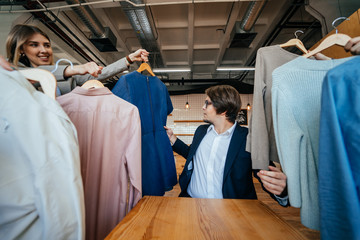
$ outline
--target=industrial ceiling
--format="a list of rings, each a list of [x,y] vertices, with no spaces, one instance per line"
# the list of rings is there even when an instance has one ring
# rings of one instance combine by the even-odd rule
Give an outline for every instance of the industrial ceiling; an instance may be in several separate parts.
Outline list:
[[[244,93],[252,93],[254,73],[251,69],[255,64],[257,51],[260,47],[283,43],[294,37],[294,32],[298,30],[304,31],[298,35],[308,49],[332,29],[329,21],[341,16],[349,16],[360,7],[359,1],[336,1],[272,0],[268,1],[194,0],[111,0],[21,1],[0,1],[0,17],[15,14],[19,15],[11,24],[26,23],[38,25],[49,35],[53,42],[55,59],[66,58],[77,64],[92,61],[105,66],[139,48],[146,48],[150,53],[150,64],[153,70],[180,70],[176,72],[157,72],[156,74],[167,86],[171,94],[180,94],[203,91],[207,86],[224,83],[234,85]],[[295,47],[287,50],[301,54]],[[241,67],[251,68],[249,70],[235,69]],[[138,65],[132,66],[131,71],[137,69]]]

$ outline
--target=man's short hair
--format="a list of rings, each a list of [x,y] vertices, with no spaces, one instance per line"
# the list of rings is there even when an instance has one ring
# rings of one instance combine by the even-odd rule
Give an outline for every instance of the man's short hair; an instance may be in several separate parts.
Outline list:
[[[226,112],[225,116],[226,116],[227,120],[233,123],[234,123],[239,112],[241,108],[241,102],[240,95],[237,90],[233,87],[228,85],[217,85],[219,86],[214,86],[209,88],[205,91],[206,95],[210,98],[215,109],[217,114],[220,114]]]

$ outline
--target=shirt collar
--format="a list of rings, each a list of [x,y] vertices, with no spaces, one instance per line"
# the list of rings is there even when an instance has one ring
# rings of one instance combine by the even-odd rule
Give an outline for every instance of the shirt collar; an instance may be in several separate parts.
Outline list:
[[[96,88],[94,88],[86,89],[78,86],[71,91],[76,94],[91,96],[102,95],[108,95],[113,93],[106,87]]]
[[[232,127],[231,126],[228,130],[221,134],[218,134],[215,129],[213,124],[212,123],[208,129],[207,128],[207,133],[211,132],[209,131],[215,131],[213,132],[217,135],[226,136],[232,135],[232,134],[234,131],[236,126],[236,122],[235,122]]]

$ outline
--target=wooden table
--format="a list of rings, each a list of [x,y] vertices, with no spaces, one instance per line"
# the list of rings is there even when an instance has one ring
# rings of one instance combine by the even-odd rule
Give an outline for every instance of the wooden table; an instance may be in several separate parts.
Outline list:
[[[165,197],[145,196],[113,230],[107,237],[106,240],[122,239],[130,240],[145,239],[161,239],[168,240],[179,239],[183,240],[202,239],[257,239],[284,239],[288,240],[301,239],[307,239],[303,235],[279,217],[269,208],[259,200],[214,199],[203,199],[187,198]]]

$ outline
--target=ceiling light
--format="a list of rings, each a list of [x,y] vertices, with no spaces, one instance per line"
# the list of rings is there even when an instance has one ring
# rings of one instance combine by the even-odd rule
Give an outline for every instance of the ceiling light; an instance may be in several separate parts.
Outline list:
[[[188,97],[188,94],[187,96],[187,100],[185,105],[185,109],[187,110],[191,109],[190,108]]]
[[[185,107],[187,109],[191,108],[190,107],[188,102],[186,102]]]
[[[192,70],[189,68],[156,68],[158,69],[153,69],[153,72],[155,73],[174,72],[189,72]]]
[[[220,71],[255,71],[255,67],[219,67],[215,70]]]
[[[250,111],[251,107],[250,103],[248,103],[247,106],[247,110]]]

